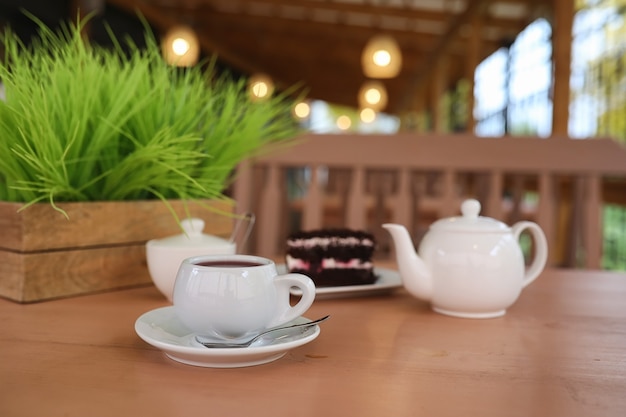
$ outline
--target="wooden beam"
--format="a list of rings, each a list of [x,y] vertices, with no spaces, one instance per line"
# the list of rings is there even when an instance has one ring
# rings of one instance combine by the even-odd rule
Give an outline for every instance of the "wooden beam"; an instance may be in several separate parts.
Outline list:
[[[553,42],[553,80],[554,84],[553,93],[553,108],[552,137],[568,137],[568,130],[570,95],[571,53],[573,20],[575,11],[574,4],[574,0],[553,0],[554,13],[553,14],[553,32],[552,36]]]
[[[418,71],[414,74],[413,78],[407,88],[403,102],[405,108],[409,106],[411,101],[411,97],[418,91],[420,86],[434,69],[438,60],[443,56],[452,40],[457,36],[461,27],[471,21],[474,16],[482,13],[492,0],[477,0],[473,1],[468,1],[466,9],[461,13],[456,15],[452,18],[444,35],[439,40],[424,60]]]
[[[108,2],[132,14],[140,13],[152,24],[160,30],[165,31],[172,27],[186,22],[178,20],[177,16],[165,13],[159,8],[140,0],[108,0]],[[212,51],[234,67],[249,74],[259,72],[265,72],[264,69],[251,63],[243,56],[234,51],[224,48],[218,41],[205,37],[199,36],[199,42],[202,50],[208,51]]]
[[[224,0],[223,2],[169,1],[159,4],[159,8],[167,8],[178,14],[186,13],[191,17],[208,11],[217,12],[226,10],[219,3],[228,4],[228,10],[235,10],[237,15],[248,14],[252,15],[256,6],[263,5],[263,11],[271,10],[271,16],[280,18],[283,10],[288,9],[292,11],[302,9],[304,18],[295,20],[312,20],[315,11],[336,12],[339,16],[337,23],[345,21],[345,14],[356,14],[367,17],[370,21],[370,27],[377,29],[393,29],[386,26],[382,28],[381,24],[385,18],[398,18],[408,21],[422,21],[437,22],[445,25],[449,18],[451,11],[444,7],[440,9],[414,7],[408,2],[398,6],[386,5],[386,1],[378,2],[356,2],[334,1],[304,0]],[[500,16],[491,18],[487,15],[485,21],[486,26],[496,29],[510,29],[519,23],[519,17],[512,17]],[[498,3],[517,4],[526,5],[529,0],[499,0]],[[475,0],[469,0],[470,4]]]

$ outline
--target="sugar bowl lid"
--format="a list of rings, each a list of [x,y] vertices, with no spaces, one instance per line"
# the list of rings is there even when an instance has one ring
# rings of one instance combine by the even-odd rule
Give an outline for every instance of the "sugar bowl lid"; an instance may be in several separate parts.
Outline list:
[[[461,205],[461,216],[450,217],[438,220],[430,226],[430,230],[444,231],[467,232],[508,232],[512,229],[504,223],[493,218],[480,216],[481,205],[479,201],[475,199],[466,199]]]
[[[197,218],[182,219],[180,223],[184,233],[160,239],[154,239],[149,242],[151,245],[172,248],[210,248],[215,249],[221,247],[227,248],[235,245],[235,243],[229,240],[216,236],[202,233],[205,225],[204,220]]]

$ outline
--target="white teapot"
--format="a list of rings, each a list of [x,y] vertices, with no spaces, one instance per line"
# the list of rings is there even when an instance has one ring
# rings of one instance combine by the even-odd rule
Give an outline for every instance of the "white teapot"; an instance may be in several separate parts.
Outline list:
[[[522,220],[511,227],[495,219],[479,216],[480,204],[477,200],[470,199],[463,202],[461,208],[462,215],[439,220],[433,223],[419,245],[419,255],[415,251],[409,233],[404,226],[396,224],[383,224],[384,228],[389,231],[394,242],[399,271],[405,288],[415,297],[430,301],[434,311],[447,315],[469,318],[488,318],[502,316],[518,298],[522,290],[539,276],[546,264],[548,252],[545,235],[537,223]],[[527,269],[519,241],[521,233],[528,229],[534,241],[534,259]]]

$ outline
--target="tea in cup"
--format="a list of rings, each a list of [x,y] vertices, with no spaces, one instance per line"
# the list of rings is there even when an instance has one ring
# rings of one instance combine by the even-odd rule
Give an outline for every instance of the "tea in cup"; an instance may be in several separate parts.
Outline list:
[[[175,312],[181,322],[198,336],[210,339],[236,339],[260,332],[266,329],[287,323],[303,315],[313,303],[315,296],[315,287],[313,281],[305,275],[292,273],[279,275],[274,262],[266,258],[254,256],[232,254],[234,255],[212,255],[192,257],[184,260],[179,268],[174,285],[173,302]],[[297,287],[303,294],[294,306],[290,304],[290,287]]]

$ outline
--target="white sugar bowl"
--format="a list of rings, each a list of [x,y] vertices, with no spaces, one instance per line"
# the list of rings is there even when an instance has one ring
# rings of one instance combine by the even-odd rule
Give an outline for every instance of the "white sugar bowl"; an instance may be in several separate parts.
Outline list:
[[[236,254],[236,243],[231,240],[203,233],[204,221],[197,218],[181,220],[181,225],[185,233],[160,239],[149,240],[146,244],[146,253],[148,270],[155,285],[171,303],[176,275],[181,264],[184,259],[195,256],[207,255]]]

